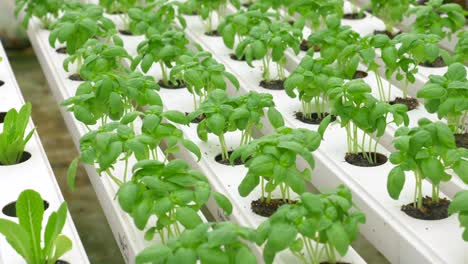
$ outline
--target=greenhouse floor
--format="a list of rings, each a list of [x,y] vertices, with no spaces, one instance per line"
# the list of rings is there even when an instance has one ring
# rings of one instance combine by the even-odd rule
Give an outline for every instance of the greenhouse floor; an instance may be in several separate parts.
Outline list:
[[[32,117],[64,196],[68,203],[70,211],[91,263],[96,264],[115,264],[124,263],[111,231],[93,189],[83,168],[79,168],[77,179],[77,191],[72,193],[66,185],[65,175],[70,162],[76,157],[77,153],[55,100],[52,95],[36,57],[32,49],[27,49],[23,51],[7,50],[8,56],[26,101],[30,101],[33,105],[33,112]],[[351,245],[369,264],[384,264],[389,263],[374,247],[361,236]]]

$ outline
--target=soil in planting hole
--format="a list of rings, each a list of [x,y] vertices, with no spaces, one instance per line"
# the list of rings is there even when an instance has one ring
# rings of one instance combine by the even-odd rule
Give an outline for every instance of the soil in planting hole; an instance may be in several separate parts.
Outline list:
[[[388,160],[386,156],[382,154],[373,152],[365,152],[367,156],[371,156],[373,160],[374,158],[374,163],[370,163],[366,157],[364,156],[362,152],[358,152],[360,153],[346,153],[345,157],[345,161],[349,163],[350,164],[361,167],[374,167],[379,166],[385,164]]]
[[[455,134],[456,146],[460,148],[467,148],[468,150],[468,133],[463,133],[465,134]]]
[[[133,36],[134,34],[129,30],[119,30],[119,33],[126,36]]]
[[[254,3],[243,3],[242,6],[246,8],[248,8]]]
[[[16,210],[16,201],[14,202],[12,202],[3,207],[2,212],[4,215],[12,217],[17,217]],[[48,209],[49,208],[49,204],[47,201],[43,201],[44,207],[44,211]]]
[[[365,13],[359,14],[361,13],[346,13],[348,14],[344,14],[343,18],[349,20],[360,20],[365,18],[366,16],[366,14]]]
[[[69,76],[69,78],[70,80],[75,81],[82,81],[80,82],[84,81],[79,73],[75,73]]]
[[[62,260],[58,260],[54,263],[57,264],[71,264],[69,262]]]
[[[448,217],[448,208],[450,204],[449,200],[445,198],[439,199],[439,203],[434,203],[431,197],[427,196],[423,198],[423,207],[420,209],[416,208],[413,203],[401,206],[401,210],[409,216],[417,219],[426,220],[439,220],[444,219]]]
[[[389,104],[393,105],[396,104],[402,104],[407,106],[409,112],[410,111],[416,109],[419,105],[418,99],[410,97],[404,98],[400,97],[396,97],[395,99],[389,102]]]
[[[276,80],[268,81],[262,80],[259,85],[264,88],[270,90],[284,90],[284,80]]]
[[[19,161],[15,164],[11,164],[5,165],[1,163],[0,162],[0,166],[11,166],[26,162],[27,161],[31,158],[31,154],[28,152],[24,151]]]
[[[161,88],[170,89],[179,89],[187,87],[183,81],[179,81],[177,80],[175,84],[172,82],[167,83],[169,84],[165,84],[161,79],[160,81],[159,79],[158,84]]]
[[[360,79],[364,78],[368,76],[368,73],[367,73],[363,71],[357,70],[359,71],[356,71],[353,77],[353,79]]]
[[[196,117],[192,120],[189,122],[196,124],[198,124],[199,123],[205,119],[205,115],[203,114],[201,115]],[[191,113],[185,112],[185,115],[187,116]]]
[[[393,33],[386,30],[374,30],[374,35],[383,34],[387,35],[390,39],[392,39],[403,32],[400,31],[396,33]]]
[[[231,59],[237,61],[246,61],[245,56],[245,55],[240,58],[238,58],[236,54],[232,53],[231,52],[230,57]]]
[[[319,116],[318,113],[313,113],[312,112],[311,117],[308,117],[304,116],[303,112],[297,112],[293,115],[297,118],[296,119],[304,123],[316,125],[319,125],[323,119],[329,115],[329,113],[324,113],[324,115],[323,116]],[[336,120],[336,116],[332,115],[331,119],[332,121],[332,122]]]
[[[215,158],[215,161],[223,165],[226,165],[231,166],[230,160],[229,159],[225,160],[222,159],[222,154],[218,154]],[[244,163],[241,158],[242,157],[240,157],[236,159],[232,165],[236,166],[240,165],[243,165]],[[233,152],[234,151],[228,151],[228,156],[230,157]]]
[[[208,32],[205,32],[205,35],[213,37],[219,37],[220,35],[219,33],[216,29]]]
[[[303,39],[300,45],[300,49],[303,51],[307,51],[312,48],[314,49],[314,52],[318,52],[320,51],[320,47],[318,46],[313,45],[309,43],[306,39]]]
[[[439,56],[434,62],[430,62],[428,61],[418,64],[421,66],[432,68],[439,68],[447,66],[445,62],[441,56]]]
[[[57,48],[56,51],[57,53],[62,54],[67,54],[67,48],[65,47],[59,47],[61,48]]]
[[[5,119],[7,113],[5,112],[0,112],[0,124],[4,123],[4,119]]]
[[[264,199],[260,198],[260,199],[252,201],[251,204],[251,210],[256,214],[265,217],[269,217],[275,213],[278,209],[280,207],[283,205],[288,204],[294,204],[298,201],[291,200],[285,199],[287,200],[279,199],[271,199],[269,203],[267,203],[267,199]]]
[[[6,83],[4,81],[0,80],[0,87],[4,85]]]

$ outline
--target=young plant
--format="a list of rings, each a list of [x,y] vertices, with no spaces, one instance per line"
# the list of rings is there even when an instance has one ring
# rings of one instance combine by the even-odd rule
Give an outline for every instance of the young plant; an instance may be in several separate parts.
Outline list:
[[[343,17],[343,7],[344,3],[343,0],[320,1],[312,0],[297,0],[291,2],[288,7],[288,12],[290,15],[299,14],[300,16],[295,23],[299,25],[310,25],[313,30],[316,31],[322,26],[325,25],[326,18],[330,15],[336,15],[339,17]]]
[[[296,204],[283,206],[266,221],[261,224],[257,230],[258,236],[257,243],[260,245],[265,244],[263,252],[264,261],[267,264],[273,263],[276,256],[279,252],[289,249],[302,263],[307,264],[332,263],[338,263],[337,253],[341,256],[345,256],[351,244],[357,237],[359,233],[359,225],[365,223],[366,219],[364,214],[358,211],[352,210],[353,205],[351,191],[341,184],[337,189],[329,193],[319,194],[305,193],[301,195],[300,200]]]
[[[463,63],[468,66],[468,31],[463,31],[458,34],[458,41],[455,47],[455,52],[454,57],[452,61]]]
[[[39,193],[32,190],[25,190],[20,195],[16,203],[16,213],[19,223],[4,219],[0,219],[0,234],[4,235],[6,239],[19,255],[29,264],[53,264],[57,262],[59,258],[72,249],[72,241],[66,236],[61,233],[65,224],[67,216],[67,206],[65,202],[60,206],[58,210],[49,216],[42,239],[41,240],[42,230],[42,225],[44,214],[44,202]]]
[[[103,38],[109,43],[112,41],[119,46],[123,46],[122,40],[117,35],[117,31],[114,23],[103,15],[103,9],[95,5],[88,4],[90,5],[84,5],[81,9],[75,10],[68,10],[55,22],[51,25],[51,32],[49,36],[49,42],[52,47],[55,47],[57,40],[61,43],[66,43],[67,53],[69,54],[73,54],[87,42],[90,38]]]
[[[130,68],[134,69],[139,65],[144,73],[147,73],[154,63],[159,63],[162,74],[162,79],[159,84],[165,87],[176,87],[181,85],[180,79],[175,81],[169,79],[168,69],[172,68],[177,59],[182,55],[188,53],[187,45],[189,42],[183,31],[170,31],[160,34],[155,34],[144,40],[137,47],[138,55],[134,59]]]
[[[450,65],[447,72],[443,76],[431,75],[428,81],[417,94],[418,98],[423,98],[424,100],[426,110],[431,113],[437,113],[439,119],[446,118],[449,126],[453,133],[458,134],[468,133],[466,125],[468,122],[468,87],[467,72],[465,66],[460,63],[455,63]]]
[[[388,1],[371,0],[366,7],[371,9],[373,14],[374,15],[382,19],[385,25],[385,30],[388,35],[393,36],[394,32],[394,27],[403,20],[405,14],[410,7],[413,1],[411,0],[386,0]]]
[[[331,102],[332,114],[338,117],[340,125],[346,129],[348,150],[345,159],[349,162],[361,166],[378,166],[387,160],[378,156],[377,148],[380,138],[384,135],[387,125],[391,123],[398,125],[404,124],[406,127],[409,122],[406,106],[399,104],[392,105],[375,99],[371,94],[371,87],[362,80],[352,80],[339,87],[333,89],[329,91],[329,97]],[[325,126],[330,122],[332,116],[327,116],[322,125]],[[355,160],[361,160],[363,164],[356,163]],[[389,118],[392,114],[392,119]]]
[[[450,205],[448,209],[448,212],[450,215],[458,212],[459,213],[458,217],[460,224],[460,226],[464,228],[465,229],[462,235],[463,240],[468,242],[468,191],[459,191],[455,196]]]
[[[447,125],[441,122],[432,122],[426,119],[419,119],[417,127],[411,128],[402,127],[397,130],[395,134],[394,146],[396,151],[391,154],[390,161],[396,165],[389,173],[387,183],[387,189],[390,196],[397,201],[405,183],[405,171],[412,171],[415,178],[415,186],[413,203],[407,206],[402,207],[402,210],[409,210],[408,207],[416,208],[422,215],[418,218],[429,216],[432,210],[432,206],[442,204],[448,204],[445,199],[441,200],[439,196],[441,182],[449,182],[452,176],[446,172],[448,169],[452,169],[454,173],[460,177],[465,183],[468,183],[468,153],[464,148],[457,149],[455,145],[455,141],[453,133]],[[432,197],[423,197],[422,185],[424,179],[432,185]],[[431,219],[439,219],[447,217],[445,216]]]
[[[240,7],[240,0],[194,0],[192,3],[192,11],[195,10],[198,12],[205,23],[206,29],[206,34],[211,35],[217,35],[217,33],[213,24],[214,16],[217,15],[217,21],[222,21],[226,13],[226,8],[228,3],[233,4],[238,10]]]
[[[261,197],[257,200],[252,202],[251,206],[253,211],[258,214],[264,216],[270,216],[280,205],[288,203],[294,203],[291,196],[291,190],[297,194],[301,194],[305,192],[306,181],[311,180],[311,169],[313,169],[315,164],[314,159],[311,153],[319,147],[322,137],[319,133],[305,129],[294,129],[282,127],[274,134],[266,136],[252,141],[246,145],[242,145],[233,152],[230,158],[232,164],[238,157],[244,162],[248,172],[237,189],[242,197],[247,197],[259,184],[261,188]],[[301,170],[297,167],[296,160],[298,156],[302,157],[308,164],[309,168]],[[273,198],[273,193],[279,190],[281,195],[278,200]]]
[[[127,13],[129,9],[135,6],[138,2],[138,0],[99,0],[99,5],[104,8],[107,13],[110,14],[120,14]]]
[[[272,124],[283,123],[282,117],[274,107],[273,97],[269,94],[260,94],[255,92],[251,92],[245,95],[237,97],[229,97],[224,90],[217,89],[212,92],[205,101],[201,104],[199,108],[189,115],[187,119],[192,120],[202,115],[205,118],[197,125],[197,133],[200,139],[208,141],[208,133],[212,133],[218,137],[221,147],[221,161],[229,162],[229,149],[226,143],[225,134],[228,132],[239,130],[242,134],[240,145],[248,144],[252,139],[254,129],[262,128],[262,118],[265,116],[264,109],[268,109],[268,116]]]
[[[175,30],[177,26],[176,21],[184,28],[186,27],[186,22],[180,11],[180,9],[183,3],[177,2],[172,2],[164,0],[159,0],[154,3],[143,7],[129,9],[128,16],[130,21],[128,27],[129,31],[134,34],[140,35],[144,34],[149,37],[155,34],[160,34],[170,30]],[[156,5],[158,8],[154,9]]]
[[[314,59],[313,57],[306,55],[298,66],[290,76],[286,80],[284,84],[286,93],[292,98],[298,96],[302,106],[302,112],[296,114],[297,117],[303,120],[316,120],[317,124],[328,115],[327,111],[328,105],[328,91],[334,88],[342,85],[343,81],[333,65],[327,64],[325,60],[321,59]]]
[[[136,163],[133,167],[133,175],[132,180],[122,185],[117,193],[117,197],[121,208],[133,218],[135,226],[141,230],[145,230],[145,239],[152,240],[155,234],[159,235],[163,244],[172,238],[176,238],[182,235],[182,227],[186,229],[193,229],[202,224],[202,219],[199,212],[202,206],[208,201],[211,196],[216,200],[218,205],[223,209],[226,214],[231,214],[232,209],[232,205],[226,197],[218,193],[213,192],[208,181],[204,175],[197,171],[191,170],[188,164],[182,160],[172,160],[166,164],[155,160],[144,160]],[[150,216],[156,216],[157,220],[154,226],[146,229]]]
[[[22,106],[19,112],[14,109],[9,110],[6,115],[4,121],[3,126],[3,130],[0,134],[0,165],[12,165],[21,162],[23,157],[26,144],[30,140],[34,133],[34,129],[30,131],[27,135],[25,135],[27,126],[31,115],[31,105],[29,102]]]
[[[235,51],[237,58],[245,57],[248,64],[253,68],[252,61],[255,60],[262,60],[263,69],[263,75],[262,86],[269,86],[274,83],[282,83],[286,77],[285,74],[285,70],[286,58],[284,54],[288,48],[292,48],[296,55],[300,50],[300,44],[302,40],[302,30],[293,27],[285,22],[274,21],[270,23],[263,22],[253,28],[248,36],[242,41],[238,45]],[[272,77],[271,63],[276,63],[276,76]]]
[[[55,19],[56,20],[59,15],[59,12],[63,10],[64,6],[66,6],[65,0],[16,0],[15,15],[18,16],[21,11],[24,10],[23,26],[27,27],[31,18],[36,17],[41,21],[42,25],[45,29],[48,29]]]
[[[183,231],[180,237],[170,240],[166,245],[157,245],[151,246],[145,249],[136,256],[136,264],[152,263],[156,262],[161,264],[180,263],[188,264],[205,263],[213,263],[234,264],[238,263],[247,264],[256,264],[257,260],[247,243],[255,241],[255,231],[245,227],[239,226],[230,222],[224,222],[220,223],[204,223],[199,225],[193,229],[188,229]]]
[[[437,35],[442,39],[446,37],[451,40],[452,35],[464,27],[466,18],[464,9],[460,5],[453,3],[444,4],[444,0],[430,0],[424,5],[416,5],[409,9],[407,13],[409,15],[415,15],[416,18],[412,25],[414,33],[433,34]]]

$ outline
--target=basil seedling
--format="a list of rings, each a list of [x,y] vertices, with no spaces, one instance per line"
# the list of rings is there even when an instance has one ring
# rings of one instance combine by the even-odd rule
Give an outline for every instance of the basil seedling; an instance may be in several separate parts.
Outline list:
[[[340,125],[346,129],[348,150],[345,159],[352,164],[360,166],[375,166],[384,163],[387,159],[380,158],[377,152],[377,148],[380,138],[384,135],[387,125],[391,123],[408,126],[409,122],[406,106],[399,104],[392,105],[375,99],[371,94],[371,87],[361,80],[352,80],[339,87],[330,90],[328,94],[331,102],[332,114],[337,116],[339,121]],[[327,116],[321,125],[321,131],[331,120],[331,116]],[[392,118],[389,120],[391,114]]]
[[[240,8],[240,0],[195,0],[190,3],[192,4],[191,9],[192,11],[196,10],[201,17],[205,23],[206,30],[206,34],[211,35],[218,35],[213,25],[214,16],[217,15],[217,21],[222,21],[226,13],[227,4],[230,3],[238,9]]]
[[[148,247],[138,254],[136,258],[136,263],[139,264],[157,262],[163,264],[175,263],[194,264],[199,262],[209,264],[223,263],[224,264],[234,264],[238,263],[247,264],[257,264],[257,259],[249,247],[249,242],[255,241],[255,231],[251,229],[234,224],[230,222],[223,222],[221,223],[203,223],[191,230],[190,229],[184,230],[178,238],[171,240],[166,245],[156,245]]]
[[[64,227],[67,217],[67,206],[64,201],[57,211],[51,213],[46,224],[44,233],[42,237],[44,210],[44,202],[39,193],[32,190],[25,190],[20,194],[15,206],[16,213],[19,223],[4,219],[0,219],[0,234],[4,235],[6,239],[17,253],[29,264],[54,264],[66,253],[72,249],[72,241],[66,236],[61,233]]]
[[[242,197],[248,196],[259,184],[261,188],[261,197],[257,200],[251,203],[252,210],[256,213],[263,216],[270,216],[280,205],[288,203],[294,203],[291,196],[291,190],[298,194],[302,194],[305,190],[305,182],[311,180],[311,170],[315,165],[314,159],[311,153],[319,147],[322,137],[319,133],[305,129],[294,129],[282,127],[274,134],[253,140],[249,144],[238,147],[232,154],[230,158],[231,163],[240,157],[245,163],[245,167],[249,170],[237,189]],[[310,168],[301,169],[297,168],[296,161],[298,156],[302,157],[308,164]],[[279,199],[273,199],[273,192],[279,189],[281,196]]]
[[[164,0],[159,0],[156,2],[143,7],[129,9],[128,16],[130,20],[129,29],[133,34],[143,35],[144,34],[149,37],[155,34],[163,33],[167,31],[174,30],[177,28],[176,21],[184,28],[186,27],[186,22],[180,11],[180,9],[183,3],[172,1],[172,2]],[[156,5],[158,8],[154,9]]]
[[[11,165],[19,163],[23,157],[26,144],[30,140],[34,133],[34,128],[26,135],[26,130],[31,114],[31,105],[29,102],[22,106],[20,110],[12,109],[8,111],[5,117],[3,125],[3,130],[0,134],[0,165]]]
[[[119,46],[123,46],[122,40],[116,35],[117,31],[114,23],[103,15],[103,9],[90,3],[77,10],[68,10],[55,22],[51,25],[51,32],[49,36],[49,43],[54,48],[57,40],[61,43],[66,43],[67,53],[69,54],[73,54],[86,43],[87,40],[93,38],[104,38],[109,43],[112,41]]]
[[[451,202],[448,210],[449,214],[453,214],[457,212],[459,213],[458,218],[461,226],[465,229],[462,235],[463,239],[463,240],[468,242],[468,191],[459,191],[455,196],[452,202]]]
[[[15,15],[18,16],[23,9],[25,14],[22,23],[24,27],[27,27],[31,18],[36,17],[40,20],[42,25],[45,29],[49,29],[50,25],[56,20],[59,15],[59,12],[64,10],[70,4],[63,0],[16,0]]]
[[[311,264],[318,264],[325,260],[328,263],[338,263],[337,253],[341,256],[345,256],[352,242],[358,237],[359,231],[359,225],[365,223],[366,219],[364,214],[358,211],[352,209],[353,205],[351,191],[341,184],[337,189],[329,193],[319,194],[305,193],[301,195],[300,200],[296,204],[283,206],[266,221],[261,224],[257,230],[257,243],[260,245],[265,244],[263,252],[264,261],[268,264],[273,263],[276,256],[279,252],[289,249],[302,263]]]
[[[447,173],[447,169],[452,169],[455,175],[457,175],[466,183],[468,183],[468,152],[463,148],[456,149],[453,133],[447,125],[441,122],[432,122],[426,119],[419,119],[417,127],[409,128],[399,128],[395,134],[394,146],[396,151],[391,154],[390,161],[396,165],[389,173],[387,183],[387,189],[390,196],[394,199],[398,199],[405,183],[405,171],[411,171],[415,178],[415,182],[414,199],[413,203],[401,208],[406,212],[411,214],[413,207],[419,212],[413,217],[425,219],[439,219],[447,217],[446,211],[441,215],[430,215],[438,205],[440,207],[448,205],[448,201],[439,197],[441,183],[450,181],[451,175]],[[427,180],[432,186],[432,197],[423,197],[423,193],[422,186],[423,180]]]
[[[468,66],[468,31],[463,31],[458,34],[458,41],[455,47],[455,53],[453,59],[452,57],[452,61],[463,63]]]
[[[339,17],[343,17],[343,7],[344,3],[343,0],[320,1],[312,0],[298,0],[296,1],[291,1],[288,7],[288,11],[290,15],[299,14],[300,16],[295,23],[297,25],[302,25],[302,27],[306,24],[311,26],[314,31],[317,31],[321,26],[325,24],[326,17],[329,15],[335,14]]]
[[[188,164],[182,160],[173,160],[165,164],[159,161],[153,160],[144,160],[137,163],[133,166],[133,175],[132,180],[122,185],[117,194],[118,200],[121,208],[133,218],[135,226],[141,230],[145,230],[145,239],[152,240],[155,234],[159,235],[164,245],[169,239],[180,237],[182,233],[181,228],[190,229],[196,228],[202,221],[199,212],[201,208],[209,199],[213,195],[216,201],[222,201],[219,205],[227,214],[231,214],[232,206],[225,196],[212,192],[209,182],[204,175],[197,171],[191,170]],[[157,217],[156,223],[148,229],[146,229],[149,218],[153,215]]]
[[[413,1],[411,0],[388,0],[386,1],[372,0],[364,7],[371,9],[373,14],[383,20],[385,27],[385,33],[392,37],[394,33],[394,29],[395,25],[402,22],[405,14],[408,10]]]
[[[137,5],[138,1],[136,0],[99,0],[99,5],[104,8],[107,13],[110,14],[120,14],[127,13],[129,9]]]

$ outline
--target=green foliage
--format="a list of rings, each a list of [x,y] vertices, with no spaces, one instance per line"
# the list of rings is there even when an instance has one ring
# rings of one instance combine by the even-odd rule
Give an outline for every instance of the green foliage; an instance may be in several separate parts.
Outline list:
[[[22,157],[27,143],[34,134],[34,129],[30,131],[27,135],[25,135],[27,126],[31,115],[31,105],[29,102],[22,106],[20,110],[12,109],[8,111],[5,117],[3,125],[3,130],[0,134],[0,165],[11,165],[16,164],[20,161]]]
[[[167,31],[176,29],[176,20],[184,29],[186,25],[186,22],[179,10],[183,4],[179,2],[173,1],[159,0],[154,3],[143,7],[129,9],[128,13],[129,21],[129,29],[133,34],[151,36],[155,34],[161,34]]]
[[[463,239],[468,242],[468,191],[461,191],[456,194],[454,198],[451,202],[448,210],[449,214],[452,214],[457,212],[459,213],[458,217],[460,224],[460,226],[464,228],[465,229],[462,235]]]
[[[184,230],[179,238],[170,240],[166,245],[157,245],[151,246],[145,249],[136,257],[136,264],[151,263],[156,263],[167,264],[171,263],[186,264],[194,264],[200,262],[206,264],[235,264],[239,263],[246,264],[253,264],[257,263],[255,255],[251,251],[247,242],[253,242],[255,239],[255,231],[229,222],[216,223],[202,224],[191,230]]]
[[[418,98],[423,98],[424,100],[426,110],[431,113],[437,113],[439,119],[446,118],[449,126],[453,132],[462,134],[466,132],[466,124],[468,121],[468,87],[467,72],[465,66],[460,63],[455,63],[450,65],[447,72],[442,76],[431,75],[428,81],[417,94]]]
[[[21,11],[24,10],[23,26],[27,27],[31,18],[36,17],[41,20],[42,24],[44,28],[48,29],[51,24],[58,16],[60,11],[64,10],[68,4],[65,0],[16,0],[15,15],[18,16]]]
[[[129,9],[135,6],[136,6],[139,1],[135,0],[99,0],[99,5],[104,8],[106,12],[110,14],[114,14],[127,13]]]
[[[388,0],[384,1],[376,0],[371,0],[366,7],[371,9],[373,14],[378,17],[382,19],[385,24],[387,32],[393,33],[394,28],[396,24],[402,22],[404,16],[414,1],[410,0]]]
[[[459,62],[461,63],[468,64],[468,31],[461,31],[458,35],[458,41],[455,47],[455,53],[451,61]]]
[[[390,195],[394,199],[398,199],[405,182],[405,171],[412,171],[416,179],[414,201],[417,208],[422,208],[423,193],[422,192],[422,181],[428,179],[432,187],[432,200],[437,203],[439,200],[440,182],[449,182],[452,176],[446,172],[449,169],[453,169],[454,174],[458,175],[465,183],[468,183],[468,151],[463,148],[456,149],[455,140],[452,132],[448,126],[441,122],[432,122],[426,119],[419,119],[417,127],[411,128],[404,127],[397,130],[395,134],[394,146],[396,151],[391,154],[390,161],[396,165],[390,172],[388,176],[387,189]]]
[[[315,165],[314,159],[311,153],[319,147],[322,137],[319,133],[305,129],[294,129],[282,127],[274,134],[268,135],[252,141],[248,145],[243,145],[236,149],[231,155],[230,159],[233,163],[236,159],[241,158],[248,170],[247,174],[242,181],[238,188],[239,192],[242,197],[246,197],[259,185],[261,185],[262,193],[261,199],[265,199],[270,202],[273,192],[279,187],[283,201],[290,198],[290,189],[298,194],[302,194],[305,190],[305,182],[311,180],[311,170]],[[296,165],[296,160],[298,156],[302,157],[308,164],[310,168],[306,168],[301,171]]]
[[[451,3],[444,4],[444,0],[430,0],[424,5],[416,5],[409,9],[407,13],[409,15],[415,15],[416,18],[412,25],[414,33],[433,34],[438,35],[441,39],[446,37],[450,40],[453,34],[464,27],[466,18],[465,17],[466,12],[459,4]]]
[[[233,4],[238,10],[240,7],[240,0],[193,0],[191,1],[187,1],[186,7],[186,11],[191,12],[196,11],[205,22],[206,24],[206,32],[212,32],[213,28],[217,28],[213,26],[213,20],[215,13],[217,16],[217,21],[222,21],[226,13],[226,8],[228,3]]]
[[[188,117],[189,121],[201,116],[205,118],[198,124],[197,131],[199,138],[205,141],[208,139],[208,133],[212,133],[218,137],[221,147],[222,160],[229,160],[228,147],[225,140],[225,133],[240,130],[242,134],[240,145],[248,144],[253,138],[253,133],[254,129],[259,129],[263,126],[262,119],[265,114],[264,109],[268,109],[270,121],[273,125],[278,124],[285,124],[280,113],[275,109],[272,95],[263,93],[251,92],[245,95],[234,97],[229,97],[224,90],[217,89],[210,93],[206,101],[203,102],[198,109],[191,113]]]
[[[295,24],[304,26],[306,24],[310,25],[316,31],[323,25],[325,25],[326,18],[330,15],[337,15],[337,17],[343,17],[343,10],[344,0],[319,1],[321,0],[297,0],[295,1],[291,1],[288,6],[288,11],[290,15],[299,14],[299,18],[295,22]]]
[[[62,256],[67,252],[72,249],[72,241],[66,236],[61,233],[66,221],[67,215],[67,206],[65,202],[60,206],[58,210],[50,215],[45,228],[43,237],[41,240],[43,218],[44,214],[44,202],[39,193],[32,190],[25,190],[20,195],[16,203],[16,213],[20,224],[4,219],[0,219],[0,234],[4,235],[7,241],[24,260],[29,264],[54,264]]]
[[[292,48],[296,55],[300,50],[300,44],[302,40],[302,30],[298,28],[293,27],[286,22],[273,21],[270,23],[263,22],[258,25],[253,27],[248,35],[237,46],[235,53],[238,58],[245,57],[247,63],[252,66],[252,60],[262,60],[263,66],[263,81],[272,81],[271,74],[270,64],[274,62],[276,65],[276,79],[282,80],[286,79],[285,72],[286,57],[283,55],[288,48]]]
[[[104,38],[108,42],[112,41],[122,47],[122,40],[116,35],[117,31],[114,23],[103,15],[103,8],[90,4],[88,5],[83,5],[82,9],[72,10],[68,10],[55,22],[51,25],[51,32],[49,36],[49,42],[52,47],[55,47],[57,40],[61,43],[66,43],[67,53],[69,54],[73,54],[87,42],[90,38]]]
[[[359,224],[365,223],[365,214],[352,210],[353,203],[351,193],[345,186],[341,185],[333,192],[322,194],[303,193],[300,198],[300,201],[294,205],[286,205],[282,207],[266,221],[261,224],[257,230],[257,241],[258,245],[265,244],[263,253],[264,261],[268,264],[273,263],[276,254],[288,248],[302,263],[313,264],[323,263],[320,261],[326,261],[329,263],[336,263],[337,259],[336,252],[343,257],[348,250],[352,241],[356,239],[359,233]]]
[[[130,214],[134,221],[135,226],[140,230],[144,230],[147,226],[149,218],[153,215],[157,217],[155,225],[146,230],[145,237],[148,240],[152,240],[153,236],[158,233],[163,243],[166,243],[168,239],[181,236],[181,227],[188,229],[193,229],[203,222],[198,212],[201,208],[208,200],[213,193],[207,179],[200,172],[192,170],[189,167],[183,160],[172,160],[166,164],[156,160],[143,160],[136,163],[133,167],[133,176],[132,180],[122,185],[117,194],[119,203],[124,211]],[[233,207],[229,204],[221,204],[225,211]]]
[[[384,134],[388,124],[393,123],[400,125],[404,124],[406,127],[409,123],[409,119],[407,113],[407,106],[399,104],[391,105],[385,102],[382,102],[371,96],[371,87],[361,80],[353,80],[346,83],[341,87],[335,88],[329,91],[329,97],[332,102],[332,114],[337,116],[341,126],[346,128],[348,147],[348,153],[352,153],[356,154],[362,152],[371,165],[377,161],[377,157],[369,153],[376,153],[377,146],[380,139]],[[358,129],[363,132],[361,137],[359,137]]]

